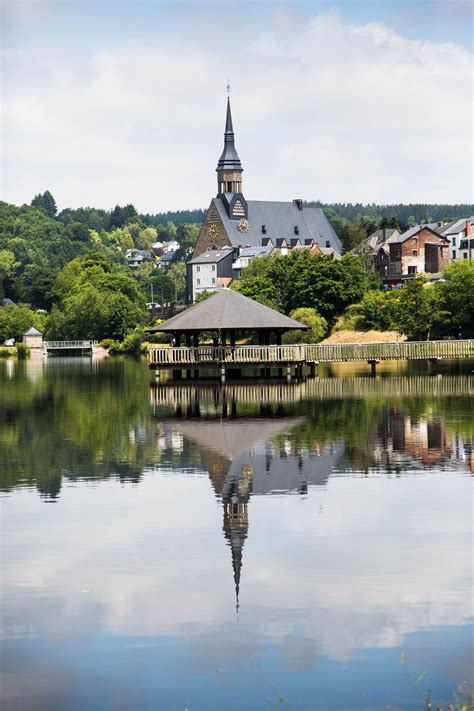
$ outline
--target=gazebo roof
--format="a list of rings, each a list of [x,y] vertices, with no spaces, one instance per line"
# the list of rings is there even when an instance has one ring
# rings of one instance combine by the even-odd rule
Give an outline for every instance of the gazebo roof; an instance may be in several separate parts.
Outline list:
[[[34,327],[30,327],[24,334],[24,336],[42,336],[43,334]]]
[[[308,330],[307,326],[245,296],[231,289],[226,288],[217,290],[213,295],[151,329],[150,332],[175,332],[221,330],[278,330],[285,331],[293,329],[299,329]]]

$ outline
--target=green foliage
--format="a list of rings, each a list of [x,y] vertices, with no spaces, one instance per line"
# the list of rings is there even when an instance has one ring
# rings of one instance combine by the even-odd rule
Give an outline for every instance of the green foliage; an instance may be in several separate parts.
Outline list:
[[[470,334],[474,334],[474,263],[468,259],[450,264],[443,272],[444,281],[437,284],[439,292],[441,307],[445,314],[445,319],[448,324],[455,329],[462,330]]]
[[[315,308],[329,322],[333,322],[336,316],[342,313],[346,306],[359,300],[370,283],[361,259],[352,255],[347,255],[341,260],[335,260],[330,257],[310,254],[308,250],[301,250],[284,257],[280,255],[263,257],[253,260],[243,272],[241,281],[233,284],[233,288],[250,297],[260,301],[265,298],[270,305],[287,314],[295,309],[303,307]]]
[[[6,347],[0,346],[0,358],[8,358],[14,356],[17,350],[13,347]]]
[[[39,194],[34,197],[30,206],[38,208],[44,211],[49,217],[54,218],[57,212],[57,207],[54,198],[51,193],[47,189],[43,194]]]
[[[179,248],[175,253],[173,259],[174,262],[184,261],[185,262],[191,258],[200,230],[200,225],[192,224],[180,224],[176,231],[176,239],[179,243]]]
[[[398,298],[398,292],[383,292],[375,290],[371,290],[366,293],[361,301],[359,313],[363,320],[363,325],[368,328],[382,331],[391,329],[397,327],[395,312],[396,299]]]
[[[16,344],[16,350],[17,358],[20,360],[28,358],[30,354],[30,350],[28,346],[24,343],[20,342]]]
[[[215,294],[216,292],[211,291],[207,290],[204,290],[198,294],[195,300],[195,303],[199,303],[203,301],[204,301]]]
[[[288,332],[283,335],[283,343],[318,343],[323,339],[327,331],[327,321],[313,308],[303,307],[295,310],[290,313],[290,317],[303,324],[309,327],[309,331],[297,330]]]
[[[0,342],[2,343],[9,338],[13,338],[17,341],[21,340],[25,332],[32,326],[42,332],[44,331],[46,316],[34,311],[28,307],[24,306],[8,306],[0,308]]]
[[[99,253],[93,252],[83,258],[78,258],[72,261],[61,271],[56,282],[55,291],[59,303],[53,309],[47,325],[47,336],[51,339],[91,339],[99,340],[105,338],[121,340],[139,324],[144,324],[146,320],[145,300],[134,278],[128,275],[123,267],[118,266]]]

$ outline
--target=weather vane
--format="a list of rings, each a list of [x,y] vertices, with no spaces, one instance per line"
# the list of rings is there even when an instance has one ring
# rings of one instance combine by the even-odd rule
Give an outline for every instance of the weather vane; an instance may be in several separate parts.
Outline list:
[[[227,79],[227,85],[226,85],[228,97],[230,94],[230,79]]]

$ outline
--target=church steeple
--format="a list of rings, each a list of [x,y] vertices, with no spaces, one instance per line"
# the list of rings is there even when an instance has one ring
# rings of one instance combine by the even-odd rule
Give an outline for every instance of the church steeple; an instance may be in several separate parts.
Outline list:
[[[227,102],[227,109],[225,130],[224,137],[224,147],[216,168],[218,183],[218,195],[229,193],[242,193],[242,175],[243,171],[239,156],[235,147],[233,127],[230,100],[228,95]]]

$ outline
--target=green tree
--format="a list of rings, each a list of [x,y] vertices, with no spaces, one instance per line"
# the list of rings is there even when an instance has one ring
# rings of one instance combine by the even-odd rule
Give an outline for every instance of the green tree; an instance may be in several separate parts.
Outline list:
[[[189,260],[194,250],[201,226],[194,224],[180,224],[176,231],[176,239],[179,243],[179,248],[175,253],[173,259],[174,262],[178,262],[182,261],[185,262]]]
[[[396,292],[397,296],[393,298],[394,312],[394,323],[399,331],[405,334],[410,340],[422,340],[430,337],[433,327],[439,325],[442,319],[440,311],[439,295],[435,285],[427,284],[423,278],[417,278],[407,282],[403,288]]]
[[[445,321],[450,327],[467,334],[474,334],[474,263],[469,260],[453,262],[443,272],[444,281],[436,284],[438,289]]]
[[[39,194],[34,197],[31,203],[31,207],[36,207],[43,210],[50,218],[54,218],[57,213],[57,208],[55,200],[49,190],[46,190],[43,194]]]
[[[9,338],[13,338],[18,341],[21,340],[25,332],[32,326],[43,332],[45,325],[45,316],[34,311],[26,306],[23,305],[19,306],[9,306],[0,308],[0,344]]]
[[[290,314],[290,317],[303,324],[309,327],[308,331],[300,330],[291,331],[284,334],[283,339],[283,343],[318,343],[323,339],[327,331],[327,321],[313,308],[304,307],[293,310]]]

